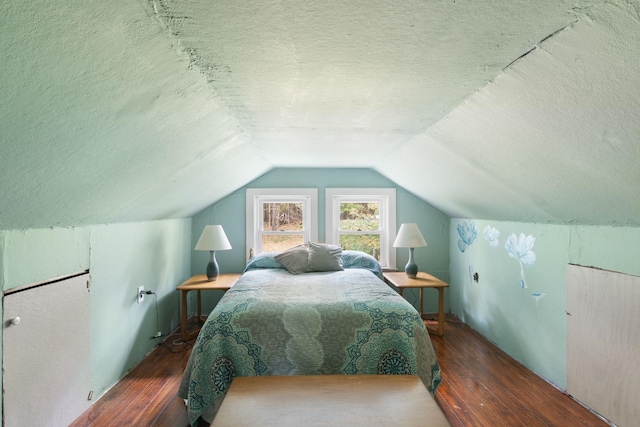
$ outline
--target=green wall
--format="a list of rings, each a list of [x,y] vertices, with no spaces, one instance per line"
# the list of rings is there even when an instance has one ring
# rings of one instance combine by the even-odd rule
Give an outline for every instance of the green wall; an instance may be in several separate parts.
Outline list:
[[[245,196],[246,188],[318,188],[318,239],[324,242],[325,230],[325,188],[396,188],[396,210],[397,228],[404,222],[417,222],[428,244],[426,248],[416,248],[414,254],[415,260],[421,270],[429,272],[445,281],[449,280],[449,218],[423,201],[371,169],[329,168],[279,168],[271,171],[199,213],[192,218],[192,249],[206,224],[222,224],[233,249],[216,252],[216,257],[222,273],[241,272],[245,267],[246,239]],[[204,274],[209,257],[208,252],[192,251],[192,274]],[[211,310],[221,295],[209,292],[203,294],[203,311]],[[408,260],[408,249],[399,249],[397,253],[397,264],[401,270]],[[438,303],[425,292],[425,308],[435,311]],[[405,292],[406,298],[417,306],[417,292]]]
[[[451,276],[450,300],[451,311],[462,320],[530,369],[566,391],[566,267],[568,263],[591,266],[640,276],[640,228],[536,224],[477,220],[452,219],[450,232]],[[511,234],[519,237],[522,232],[524,239],[530,236],[535,239],[530,251],[535,254],[534,262],[530,254],[523,258],[522,268],[527,288],[521,288],[521,262],[506,251],[505,244]],[[474,223],[478,237],[469,245],[465,244],[458,231],[459,226],[464,230]],[[492,247],[483,234],[488,226],[500,231],[497,247]],[[476,283],[471,276],[478,272],[479,279]],[[526,256],[524,250],[516,255]]]
[[[190,275],[191,219],[161,221],[92,226],[77,228],[50,228],[0,232],[0,247],[2,258],[0,280],[4,290],[90,269],[91,278],[90,314],[91,346],[91,371],[94,399],[100,396],[143,358],[155,345],[155,341],[148,338],[156,333],[155,297],[147,294],[142,305],[136,302],[136,288],[141,286],[156,293],[159,317],[158,322],[160,330],[164,335],[176,328],[180,321],[179,295],[174,288]]]
[[[146,355],[155,344],[147,338],[156,332],[155,299],[149,294],[141,306],[135,302],[136,287],[140,285],[157,293],[160,331],[166,334],[180,323],[179,295],[174,288],[193,274],[203,273],[209,254],[192,250],[205,224],[222,224],[234,249],[216,253],[222,272],[241,272],[245,264],[245,188],[314,187],[318,189],[319,240],[324,240],[325,228],[324,190],[328,187],[396,188],[397,227],[404,222],[417,222],[429,245],[414,251],[419,268],[451,283],[446,295],[446,308],[526,366],[562,389],[566,389],[566,265],[571,262],[640,276],[640,228],[539,224],[450,218],[371,169],[314,169],[280,168],[271,171],[189,219],[79,227],[0,231],[0,285],[5,290],[89,269],[92,277],[91,298],[91,361],[94,396],[100,396]],[[504,248],[507,237],[522,234],[536,239],[530,251],[535,253],[535,260],[522,269],[528,288],[521,287],[521,263]],[[461,244],[457,227],[474,223],[478,234],[470,245]],[[497,247],[492,247],[482,233],[487,226],[500,231]],[[205,313],[213,308],[222,293],[203,293]],[[436,296],[425,292],[425,310],[436,311]],[[408,259],[408,250],[398,249],[397,264],[401,270]],[[407,299],[418,307],[417,292],[405,292]],[[477,284],[471,277],[476,272],[480,275]]]

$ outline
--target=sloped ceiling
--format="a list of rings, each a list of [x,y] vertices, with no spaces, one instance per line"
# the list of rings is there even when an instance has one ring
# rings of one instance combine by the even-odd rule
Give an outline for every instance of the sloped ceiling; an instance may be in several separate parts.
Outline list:
[[[0,6],[0,75],[0,168],[0,230],[147,220],[190,216],[275,167],[362,167],[375,169],[450,216],[538,222],[640,226],[640,3],[632,0],[592,1],[571,0],[515,1],[311,1],[109,0],[4,0]]]

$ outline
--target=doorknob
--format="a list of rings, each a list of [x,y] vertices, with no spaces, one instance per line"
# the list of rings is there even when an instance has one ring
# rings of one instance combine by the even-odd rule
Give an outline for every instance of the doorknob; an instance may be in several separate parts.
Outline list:
[[[15,325],[19,324],[21,319],[19,318],[21,317],[17,316],[9,320],[11,325]]]

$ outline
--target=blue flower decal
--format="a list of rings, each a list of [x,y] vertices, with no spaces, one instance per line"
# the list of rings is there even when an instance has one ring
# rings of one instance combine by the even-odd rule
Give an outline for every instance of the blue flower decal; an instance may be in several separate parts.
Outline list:
[[[542,298],[546,296],[546,293],[544,293],[540,291],[536,291],[532,293],[532,297],[535,299],[536,303]]]
[[[525,236],[522,232],[517,238],[514,232],[508,238],[505,244],[505,248],[510,256],[518,260],[520,264],[521,276],[519,284],[521,288],[526,288],[528,287],[525,279],[523,266],[531,267],[536,259],[535,253],[531,250],[535,242],[535,238],[531,235]]]
[[[500,233],[500,231],[490,226],[486,226],[484,230],[483,229],[483,234],[485,238],[489,243],[490,247],[494,248],[498,246],[498,240]]]
[[[532,266],[536,259],[535,253],[531,251],[535,243],[535,239],[532,235],[526,236],[522,233],[517,238],[514,232],[508,238],[505,244],[505,248],[511,257],[516,258],[528,267]]]
[[[470,246],[476,239],[478,235],[478,230],[475,222],[471,221],[469,224],[465,221],[457,226],[457,230],[459,235],[458,246],[460,251],[464,253],[468,246]]]

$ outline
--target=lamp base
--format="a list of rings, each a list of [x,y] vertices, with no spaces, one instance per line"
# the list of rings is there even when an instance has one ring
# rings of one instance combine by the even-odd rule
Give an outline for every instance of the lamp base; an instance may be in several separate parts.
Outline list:
[[[214,281],[218,279],[220,273],[218,264],[217,263],[215,256],[215,251],[210,251],[211,255],[211,259],[208,264],[207,266],[206,273],[208,282],[209,281]]]
[[[409,248],[409,260],[405,267],[405,272],[409,278],[414,278],[414,280],[417,276],[418,271],[418,267],[413,258],[413,252],[414,248]]]

